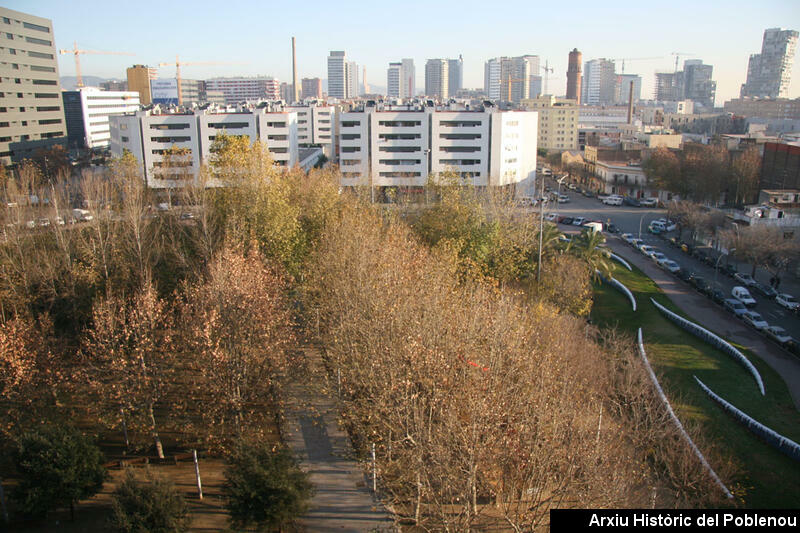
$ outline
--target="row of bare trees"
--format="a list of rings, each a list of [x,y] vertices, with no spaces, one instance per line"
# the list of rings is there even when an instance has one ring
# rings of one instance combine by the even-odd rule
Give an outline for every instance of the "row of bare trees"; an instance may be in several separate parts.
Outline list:
[[[517,531],[529,531],[546,523],[550,508],[698,504],[714,498],[714,491],[669,424],[626,339],[607,338],[601,346],[592,327],[540,299],[530,306],[520,293],[485,279],[463,276],[458,256],[439,246],[427,249],[404,223],[382,218],[363,206],[348,206],[327,228],[311,262],[307,298],[320,317],[320,336],[332,369],[340,376],[343,411],[355,441],[364,450],[375,443],[382,485],[399,511],[426,528],[460,532],[500,523]]]

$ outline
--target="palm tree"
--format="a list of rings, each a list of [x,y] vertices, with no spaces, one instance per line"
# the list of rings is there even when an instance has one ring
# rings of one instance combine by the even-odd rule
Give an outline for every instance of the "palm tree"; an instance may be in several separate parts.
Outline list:
[[[586,262],[592,273],[595,278],[599,275],[609,279],[612,277],[611,272],[613,268],[610,261],[610,252],[602,246],[605,242],[605,238],[600,232],[588,231],[583,231],[580,235],[571,242],[567,249]]]

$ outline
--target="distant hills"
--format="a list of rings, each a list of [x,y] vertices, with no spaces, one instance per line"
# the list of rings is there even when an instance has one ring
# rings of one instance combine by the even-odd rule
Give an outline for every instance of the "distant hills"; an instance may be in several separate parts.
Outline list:
[[[82,76],[84,86],[99,86],[101,82],[112,81],[122,81],[115,78],[105,78],[94,76]],[[60,79],[62,89],[67,90],[74,90],[77,86],[77,78],[74,76],[62,76]]]

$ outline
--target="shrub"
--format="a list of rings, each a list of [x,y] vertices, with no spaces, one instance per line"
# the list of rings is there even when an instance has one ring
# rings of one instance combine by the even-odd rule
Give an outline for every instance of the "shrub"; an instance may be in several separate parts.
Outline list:
[[[106,475],[102,454],[95,444],[76,429],[68,426],[44,426],[25,433],[20,437],[14,456],[14,461],[21,480],[17,489],[13,494],[13,498],[23,513],[35,517],[44,517],[50,510],[69,505],[74,520],[74,504],[82,499],[90,497],[100,490]]]
[[[282,447],[272,448],[265,444],[239,444],[229,459],[230,463],[225,472],[227,482],[224,491],[227,501],[226,507],[230,514],[233,527],[240,528],[256,526],[260,532],[283,527],[307,511],[309,501],[313,493],[313,487],[306,473],[300,469],[297,461],[288,449]]]
[[[127,471],[123,482],[114,493],[112,501],[112,524],[121,531],[128,533],[178,533],[186,530],[189,524],[188,507],[186,501],[169,480],[157,477],[148,468],[145,481],[137,480],[131,469]]]

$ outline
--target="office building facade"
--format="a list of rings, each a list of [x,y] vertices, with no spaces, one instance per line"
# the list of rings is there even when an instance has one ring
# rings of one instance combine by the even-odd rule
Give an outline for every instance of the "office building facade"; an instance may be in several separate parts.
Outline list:
[[[615,100],[615,91],[617,79],[614,62],[604,58],[591,60],[585,63],[583,73],[581,102],[588,105],[612,105]]]
[[[99,149],[108,148],[110,143],[110,128],[109,121],[111,116],[134,112],[140,109],[139,92],[104,91],[91,87],[84,87],[73,91],[66,91],[62,92],[64,106],[69,147],[77,149]]]
[[[448,96],[455,96],[459,90],[463,89],[463,59],[460,54],[458,59],[448,59]]]
[[[66,127],[57,62],[53,26],[50,20],[0,7],[0,57],[2,61],[0,67],[0,163],[7,165],[31,157],[36,149],[51,147],[55,144],[67,144]]]
[[[158,79],[158,73],[156,68],[148,67],[144,65],[134,65],[126,69],[127,79],[127,90],[138,92],[141,105],[149,105],[152,103],[151,80]]]
[[[274,78],[266,77],[222,77],[209,79],[205,81],[205,87],[206,91],[220,92],[224,94],[226,104],[238,104],[244,102],[253,102],[261,100],[280,100],[280,82]]]
[[[322,81],[320,78],[303,78],[301,84],[302,89],[301,94],[301,99],[312,98],[323,98]]]
[[[425,96],[432,97],[443,99],[449,97],[449,61],[445,59],[427,59],[425,69]]]

